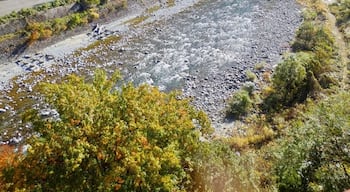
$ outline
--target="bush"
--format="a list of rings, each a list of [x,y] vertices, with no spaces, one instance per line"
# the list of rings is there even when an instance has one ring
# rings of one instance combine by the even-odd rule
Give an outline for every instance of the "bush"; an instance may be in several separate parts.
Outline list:
[[[306,83],[307,75],[306,77],[307,72],[305,67],[305,63],[309,63],[312,59],[309,54],[303,53],[299,53],[301,54],[292,55],[287,58],[281,63],[277,66],[274,72],[272,80],[274,90],[276,90],[277,98],[279,98],[279,102],[282,102],[285,106],[290,106],[296,102],[305,101],[307,94],[306,86],[307,82]]]
[[[314,97],[324,88],[329,88],[334,81],[326,73],[328,70],[326,66],[322,66],[318,59],[317,53],[305,52],[298,52],[298,53],[291,55],[284,59],[284,61],[277,66],[273,74],[272,81],[272,92],[270,89],[269,94],[263,93],[265,97],[264,98],[263,109],[268,111],[273,109],[274,110],[278,110],[281,106],[285,106],[289,107],[295,105],[293,104],[304,102],[308,96]]]
[[[45,94],[49,103],[59,112],[59,119],[43,119],[37,116],[37,111],[29,111],[24,116],[24,121],[30,122],[35,133],[28,141],[29,148],[12,175],[5,171],[0,178],[6,182],[8,188],[2,190],[55,191],[182,191],[191,181],[190,174],[194,163],[193,154],[199,149],[199,137],[200,131],[204,134],[208,132],[210,125],[204,113],[195,111],[187,100],[179,100],[176,93],[165,94],[152,87],[146,85],[136,88],[131,85],[126,85],[117,90],[113,88],[119,78],[118,72],[111,79],[107,79],[103,72],[97,71],[92,84],[86,83],[82,79],[72,75],[67,82],[60,84],[44,84],[42,90]]]
[[[73,29],[74,28],[81,25],[89,23],[88,22],[88,20],[86,16],[84,15],[86,14],[77,13],[75,14],[74,14],[69,17],[69,21],[68,21],[67,25],[69,29]]]
[[[298,30],[297,32],[296,39],[293,43],[292,46],[294,52],[303,51],[314,51],[317,47],[321,46],[322,47],[329,47],[333,48],[334,46],[334,40],[329,30],[323,26],[312,21],[305,21]]]
[[[51,37],[53,33],[49,25],[45,23],[39,23],[35,22],[33,23],[29,23],[26,27],[26,31],[29,33],[28,42],[32,43],[33,42],[37,40],[43,40],[47,39]]]
[[[88,12],[88,21],[91,22],[99,18],[100,17],[98,12],[96,11],[98,10],[90,9]]]
[[[53,32],[56,34],[60,34],[59,33],[66,30],[67,28],[67,19],[65,18],[57,18],[53,20],[51,25],[52,25]]]
[[[7,184],[3,178],[8,177],[13,177],[14,169],[16,168],[18,160],[18,156],[15,152],[15,148],[14,146],[4,145],[0,145],[0,190],[4,192],[7,187]]]
[[[246,78],[247,76],[248,81],[250,81],[254,82],[257,78],[256,74],[249,70],[248,70],[244,73],[246,73]]]
[[[53,33],[51,29],[45,28],[47,29],[45,29],[41,32],[40,39],[44,40],[50,38],[51,37]]]
[[[253,103],[247,90],[240,90],[234,93],[234,94],[229,101],[229,107],[227,111],[227,115],[230,116],[239,117],[247,114],[252,107]]]

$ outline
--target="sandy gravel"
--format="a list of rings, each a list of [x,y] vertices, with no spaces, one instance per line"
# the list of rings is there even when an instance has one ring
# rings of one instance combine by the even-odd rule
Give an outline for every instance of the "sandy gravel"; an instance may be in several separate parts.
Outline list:
[[[47,2],[54,1],[52,0],[0,0],[0,16],[3,16],[12,12],[13,11],[17,11],[23,8],[27,8],[40,4]]]

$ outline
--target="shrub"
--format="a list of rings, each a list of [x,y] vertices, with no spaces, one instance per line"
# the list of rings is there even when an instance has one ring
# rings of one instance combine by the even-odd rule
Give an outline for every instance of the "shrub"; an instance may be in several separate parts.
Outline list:
[[[38,31],[35,31],[31,32],[28,38],[28,41],[29,45],[38,40],[39,40],[40,36],[40,33]]]
[[[49,24],[45,23],[41,23],[33,22],[35,23],[30,23],[26,26],[26,30],[29,34],[28,41],[31,43],[37,40],[43,40],[47,39],[51,37],[53,33],[50,27],[51,27]]]
[[[85,14],[75,13],[77,14],[74,14],[69,17],[69,21],[68,21],[67,25],[69,29],[72,29],[76,27],[81,25],[86,24],[88,23],[87,16],[86,18]]]
[[[23,8],[25,9],[21,9],[18,13],[20,15],[24,17],[27,17],[33,15],[37,12],[35,9],[31,8]]]
[[[88,12],[88,21],[91,22],[99,18],[100,17],[98,12],[96,11],[98,10],[90,9]]]
[[[248,80],[249,81],[250,81],[254,82],[257,78],[256,74],[249,70],[246,71],[246,76]]]
[[[190,181],[190,173],[193,168],[194,161],[192,157],[199,147],[199,138],[200,130],[204,135],[210,128],[210,124],[203,112],[195,111],[187,100],[179,100],[176,93],[165,94],[152,87],[146,85],[136,88],[131,85],[124,85],[118,90],[113,88],[120,76],[116,72],[109,80],[102,71],[97,71],[92,84],[84,82],[82,78],[71,76],[67,82],[60,84],[42,84],[42,90],[45,94],[49,103],[59,112],[59,119],[43,119],[37,116],[37,111],[29,111],[24,116],[24,121],[30,122],[35,133],[28,141],[29,147],[27,153],[20,162],[12,177],[0,176],[12,189],[34,191],[174,191],[181,191]]]
[[[314,51],[316,47],[321,46],[322,44],[326,45],[330,47],[333,47],[334,40],[331,34],[328,29],[321,25],[311,21],[305,21],[298,30],[297,32],[296,39],[292,45],[293,50],[294,52],[301,51]]]
[[[3,178],[8,177],[13,177],[14,169],[16,168],[19,156],[15,153],[15,148],[14,146],[4,145],[0,145],[0,190],[3,191],[6,189],[8,184],[6,182]]]
[[[252,114],[250,115],[244,119],[245,121],[243,125],[239,125],[239,131],[234,134],[233,136],[228,139],[227,140],[228,145],[229,144],[232,149],[239,151],[245,151],[250,148],[250,149],[254,148],[257,149],[261,147],[265,144],[269,142],[274,138],[276,134],[273,129],[271,129],[267,122],[265,115],[262,115]]]
[[[305,67],[305,63],[309,63],[311,59],[309,55],[305,53],[301,53],[299,54],[290,56],[277,66],[274,72],[272,81],[273,87],[276,91],[277,96],[282,103],[288,106],[292,105],[296,102],[305,100],[307,95],[307,90],[305,90],[306,86],[307,72]]]
[[[57,18],[53,20],[51,25],[52,25],[53,32],[57,34],[59,34],[61,32],[66,30],[67,28],[67,22],[66,18]]]
[[[42,31],[40,37],[40,39],[44,40],[50,38],[51,37],[53,32],[52,31],[52,30],[47,28],[43,30]]]
[[[258,71],[262,71],[265,67],[267,65],[266,62],[262,62],[255,64],[254,69]]]
[[[227,115],[230,116],[239,117],[247,114],[252,107],[253,103],[247,90],[240,90],[236,92],[235,92],[229,101],[229,107],[227,111]]]

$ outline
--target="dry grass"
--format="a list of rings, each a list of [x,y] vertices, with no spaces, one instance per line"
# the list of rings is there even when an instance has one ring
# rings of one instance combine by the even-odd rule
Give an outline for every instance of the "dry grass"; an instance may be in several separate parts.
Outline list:
[[[14,38],[16,35],[16,33],[11,33],[7,34],[0,36],[0,42],[10,39]]]
[[[150,17],[147,15],[141,15],[143,16],[139,16],[129,20],[124,23],[127,24],[128,24],[132,26],[135,26],[141,23],[147,19],[148,18]]]

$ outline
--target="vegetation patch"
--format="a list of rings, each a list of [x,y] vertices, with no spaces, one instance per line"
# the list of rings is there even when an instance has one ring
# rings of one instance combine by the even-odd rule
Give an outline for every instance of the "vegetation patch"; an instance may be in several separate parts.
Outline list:
[[[161,8],[159,5],[156,5],[148,9],[147,10],[147,14],[151,14],[157,11]]]
[[[348,0],[341,0],[331,5],[330,8],[332,12],[336,17],[338,26],[343,33],[345,38],[349,43],[350,39],[350,1]]]
[[[16,35],[15,33],[12,33],[8,34],[0,36],[0,43],[3,41],[14,38]]]
[[[253,94],[258,96],[253,97],[242,89],[233,95],[233,102],[229,102],[228,112],[233,111],[236,116],[244,117],[236,121],[233,136],[222,140],[234,150],[244,154],[259,154],[266,158],[260,162],[266,169],[260,172],[256,169],[260,179],[258,183],[259,190],[264,191],[267,185],[270,191],[343,191],[349,188],[350,171],[347,159],[348,154],[343,153],[349,149],[346,143],[348,128],[348,116],[349,94],[338,87],[340,79],[334,78],[334,76],[342,76],[343,71],[338,71],[337,57],[341,57],[336,46],[331,30],[326,23],[329,11],[328,7],[320,1],[303,1],[304,6],[308,8],[304,12],[304,22],[300,27],[292,44],[292,53],[287,54],[279,65],[274,69],[271,78],[267,75],[262,78],[263,82],[256,83],[261,87]],[[241,109],[247,109],[244,104],[249,103],[241,101],[251,101],[248,112]],[[344,1],[340,1],[339,5],[344,6]],[[235,111],[244,111],[240,114]]]
[[[135,26],[141,23],[147,19],[148,18],[150,17],[147,15],[141,15],[143,16],[138,16],[129,20],[124,23],[127,24],[128,24],[132,26]]]
[[[176,6],[175,5],[175,0],[167,0],[166,3],[167,1],[167,6],[170,7]]]

